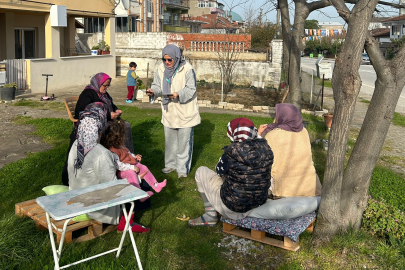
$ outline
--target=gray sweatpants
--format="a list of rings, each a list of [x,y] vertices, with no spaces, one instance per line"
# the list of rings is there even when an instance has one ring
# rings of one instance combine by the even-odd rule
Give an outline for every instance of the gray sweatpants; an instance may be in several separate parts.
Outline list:
[[[202,166],[197,169],[195,176],[195,179],[197,186],[198,191],[205,194],[208,200],[216,211],[226,218],[236,219],[235,220],[244,218],[249,215],[252,210],[250,210],[244,213],[238,213],[231,210],[222,202],[220,195],[220,191],[223,181],[221,177],[217,175],[214,171],[204,166]]]
[[[165,168],[171,168],[175,169],[179,173],[183,173],[188,174],[190,171],[193,149],[193,144],[194,128],[182,128],[174,129],[164,126],[165,140]]]

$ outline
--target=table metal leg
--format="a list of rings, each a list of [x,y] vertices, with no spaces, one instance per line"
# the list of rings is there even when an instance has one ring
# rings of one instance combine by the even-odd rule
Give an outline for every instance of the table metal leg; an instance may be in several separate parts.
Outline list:
[[[52,227],[53,225],[51,222],[49,214],[46,211],[46,216],[51,245],[54,259],[55,264],[54,268],[55,270],[59,270],[60,269],[59,262],[61,255],[62,249],[63,247],[64,239],[66,232],[67,225],[71,219],[67,219],[64,224],[62,232],[62,235],[61,242],[60,242],[58,250],[57,251],[55,241],[54,239]]]
[[[134,202],[129,202],[131,203],[131,207],[129,212],[128,215],[125,206],[126,205],[122,205],[124,215],[126,222],[125,228],[119,245],[116,257],[118,258],[120,254],[125,237],[127,232],[129,233],[133,248],[137,261],[139,270],[143,270],[142,266],[138,252],[133,234],[132,229],[132,227],[130,227],[130,218],[132,215],[134,207]]]

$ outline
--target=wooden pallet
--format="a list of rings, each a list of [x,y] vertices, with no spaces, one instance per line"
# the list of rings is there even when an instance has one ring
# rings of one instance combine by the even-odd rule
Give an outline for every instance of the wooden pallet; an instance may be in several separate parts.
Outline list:
[[[265,232],[251,229],[247,229],[243,230],[236,226],[228,223],[223,222],[223,232],[245,238],[260,242],[266,244],[282,248],[288,250],[292,251],[296,251],[300,248],[299,243],[299,239],[297,239],[297,242],[293,242],[290,238],[284,236],[282,241],[271,237],[270,235]],[[315,218],[308,227],[307,230],[312,233],[315,220]]]
[[[117,226],[111,225],[103,229],[103,223],[93,220],[77,222],[71,220],[68,224],[67,229],[65,236],[64,242],[69,243],[73,240],[80,242],[86,241],[97,237],[103,235],[116,229]],[[34,220],[36,226],[40,229],[48,229],[45,211],[36,203],[36,199],[35,199],[15,204],[15,214],[21,216],[27,216]],[[61,239],[62,231],[65,220],[54,221],[51,217],[51,221],[58,229],[53,228],[53,232],[57,235],[57,242],[59,243]],[[80,230],[85,231],[86,228],[88,233],[75,238],[73,234]]]

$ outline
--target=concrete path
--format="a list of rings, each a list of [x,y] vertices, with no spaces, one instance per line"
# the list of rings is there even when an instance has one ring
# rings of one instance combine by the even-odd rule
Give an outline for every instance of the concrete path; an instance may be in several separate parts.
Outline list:
[[[383,149],[380,155],[380,162],[390,167],[396,171],[405,175],[405,127],[396,126],[391,124],[387,135]],[[351,128],[359,132],[368,108],[368,104],[361,101],[364,100],[371,101],[371,96],[366,94],[359,94],[356,104],[355,112],[351,126]],[[329,110],[334,108],[333,92],[332,88],[324,87],[324,107]],[[310,75],[303,72],[302,75],[302,87],[308,87],[305,89],[310,89],[311,79]],[[321,86],[318,85],[315,88],[318,92]]]

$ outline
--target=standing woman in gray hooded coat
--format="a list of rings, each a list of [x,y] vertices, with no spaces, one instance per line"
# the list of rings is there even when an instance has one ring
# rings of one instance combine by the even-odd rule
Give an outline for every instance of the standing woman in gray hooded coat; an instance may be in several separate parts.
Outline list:
[[[162,170],[163,173],[169,173],[176,170],[178,174],[178,178],[186,177],[190,170],[191,165],[193,148],[194,126],[200,124],[201,120],[197,101],[196,84],[196,76],[193,68],[181,55],[181,51],[177,46],[170,44],[165,47],[162,52],[162,63],[155,72],[154,79],[150,89],[146,92],[153,100],[160,96],[162,97],[162,118],[161,122],[164,126],[165,138],[165,166]]]

